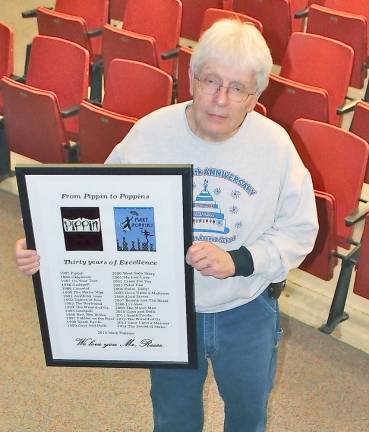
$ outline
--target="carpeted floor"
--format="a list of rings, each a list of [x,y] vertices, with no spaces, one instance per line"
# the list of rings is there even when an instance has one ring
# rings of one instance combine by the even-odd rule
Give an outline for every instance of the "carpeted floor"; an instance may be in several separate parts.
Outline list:
[[[45,366],[31,279],[18,273],[14,264],[13,252],[15,240],[22,235],[18,198],[0,190],[0,266],[1,276],[0,299],[0,432],[104,432],[148,432],[152,430],[152,414],[149,393],[148,371],[139,369],[59,368]],[[280,346],[278,375],[270,402],[268,432],[365,432],[369,430],[369,355],[286,316],[282,316],[285,335]],[[205,432],[222,432],[222,407],[213,378],[210,374],[204,393],[206,415]]]

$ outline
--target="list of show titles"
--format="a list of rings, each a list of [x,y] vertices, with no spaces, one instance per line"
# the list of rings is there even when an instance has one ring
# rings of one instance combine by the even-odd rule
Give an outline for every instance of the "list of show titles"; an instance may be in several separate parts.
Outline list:
[[[159,291],[154,287],[155,271],[112,271],[111,279],[114,300],[111,304],[111,297],[106,295],[99,282],[86,272],[82,271],[62,271],[59,275],[63,294],[66,322],[68,327],[87,328],[99,328],[99,334],[108,333],[108,329],[124,330],[119,333],[130,334],[137,329],[164,329],[170,324],[161,314],[161,306],[169,302],[170,292],[163,289]]]
[[[133,257],[96,260],[91,259],[62,259],[63,264],[54,275],[54,295],[48,297],[47,301],[53,309],[48,315],[48,321],[52,336],[52,348],[55,358],[68,358],[84,360],[127,361],[187,361],[188,357],[185,294],[179,294],[173,278],[168,281],[158,260],[153,257]]]

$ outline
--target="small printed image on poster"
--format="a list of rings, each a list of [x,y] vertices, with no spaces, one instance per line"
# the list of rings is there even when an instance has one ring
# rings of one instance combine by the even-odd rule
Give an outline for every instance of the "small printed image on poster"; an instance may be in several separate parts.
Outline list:
[[[114,215],[116,236],[117,250],[120,251],[135,251],[156,252],[156,242],[154,216],[154,207],[114,207]]]
[[[103,251],[103,245],[101,227],[100,212],[98,207],[60,207],[61,212],[63,231],[66,251]]]

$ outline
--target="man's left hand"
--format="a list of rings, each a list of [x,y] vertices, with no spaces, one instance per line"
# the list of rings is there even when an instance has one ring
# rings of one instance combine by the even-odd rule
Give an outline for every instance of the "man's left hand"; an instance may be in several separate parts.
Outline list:
[[[188,250],[186,257],[186,262],[200,272],[203,276],[212,276],[219,279],[223,279],[234,275],[235,271],[235,268],[233,260],[230,254],[217,246],[210,242],[200,242],[192,245]]]

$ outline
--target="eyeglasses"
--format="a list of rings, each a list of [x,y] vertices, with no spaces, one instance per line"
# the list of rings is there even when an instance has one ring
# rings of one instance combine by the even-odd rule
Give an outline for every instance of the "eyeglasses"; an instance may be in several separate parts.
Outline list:
[[[202,77],[194,76],[194,78],[199,82],[199,88],[204,94],[213,95],[217,94],[221,88],[226,88],[229,99],[235,102],[241,102],[245,100],[250,96],[255,95],[255,93],[249,93],[244,86],[240,83],[236,83],[229,86],[223,86],[218,80],[211,76],[206,76]]]

